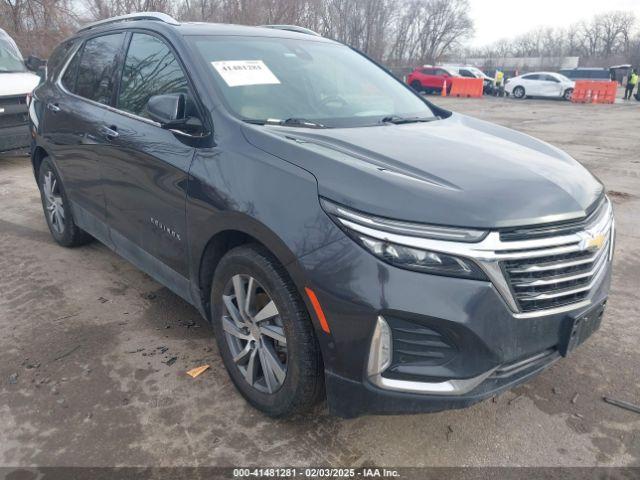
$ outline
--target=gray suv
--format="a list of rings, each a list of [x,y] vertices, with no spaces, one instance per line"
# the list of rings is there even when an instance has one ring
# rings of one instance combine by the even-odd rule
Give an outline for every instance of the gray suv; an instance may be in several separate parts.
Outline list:
[[[294,27],[265,28],[178,22],[166,15],[145,13],[112,19],[88,26],[58,47],[50,60],[46,81],[35,90],[31,106],[32,162],[51,236],[60,244],[71,248],[96,238],[195,306],[212,325],[222,360],[239,391],[253,406],[275,417],[306,411],[324,397],[332,414],[348,417],[369,413],[427,412],[465,407],[528,380],[585,341],[600,325],[609,289],[614,238],[613,211],[602,184],[568,154],[528,136],[434,106],[362,54],[342,44]]]

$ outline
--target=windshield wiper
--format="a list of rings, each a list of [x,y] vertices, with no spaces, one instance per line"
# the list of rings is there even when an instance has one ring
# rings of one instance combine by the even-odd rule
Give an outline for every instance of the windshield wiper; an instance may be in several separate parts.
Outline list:
[[[403,117],[395,115],[384,116],[379,122],[384,124],[388,123],[395,124],[397,125],[402,124],[416,123],[427,122],[438,120],[438,117]]]
[[[292,118],[294,117],[283,120],[273,119],[260,120],[258,119],[244,119],[245,122],[260,125],[277,125],[294,127],[313,128],[329,128],[321,123],[301,118]]]

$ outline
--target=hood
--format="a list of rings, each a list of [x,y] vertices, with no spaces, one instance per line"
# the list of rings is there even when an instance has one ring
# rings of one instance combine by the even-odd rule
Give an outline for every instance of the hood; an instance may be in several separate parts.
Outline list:
[[[32,92],[34,88],[40,83],[40,77],[34,74],[26,72],[14,73],[6,73],[0,72],[0,97],[4,96],[23,95]]]
[[[243,130],[248,141],[258,148],[304,168],[317,178],[320,195],[354,209],[389,218],[416,222],[465,227],[496,228],[539,224],[584,217],[589,209],[603,194],[603,187],[584,167],[557,148],[515,131],[454,113],[447,119],[425,123],[317,130],[245,125]]]

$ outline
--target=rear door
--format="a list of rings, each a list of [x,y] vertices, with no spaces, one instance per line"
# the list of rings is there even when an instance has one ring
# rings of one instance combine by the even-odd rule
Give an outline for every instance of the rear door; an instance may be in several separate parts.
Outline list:
[[[539,74],[530,74],[522,77],[521,82],[522,85],[525,89],[526,94],[530,96],[538,96],[542,95],[541,83]]]
[[[86,40],[68,62],[60,77],[48,94],[44,112],[44,137],[61,175],[77,221],[84,228],[104,242],[108,242],[107,230],[104,224],[106,217],[104,193],[100,173],[100,160],[104,155],[105,142],[99,131],[107,108],[113,97],[118,59],[126,36],[122,32],[94,37]]]
[[[150,119],[146,111],[147,101],[154,95],[178,93],[186,94],[191,100],[195,98],[184,71],[173,50],[162,38],[150,33],[134,32],[130,36],[115,107],[102,118],[105,134],[102,140],[109,143],[108,154],[101,161],[102,175],[104,179],[108,219],[111,229],[111,236],[117,251],[150,273],[181,295],[187,274],[187,251],[185,207],[187,176],[195,149],[190,139],[165,129]]]
[[[449,79],[451,76],[449,72],[443,69],[436,69],[435,71],[437,86],[436,88],[441,89],[444,87],[444,82],[447,81],[449,87],[451,86]]]
[[[438,80],[435,75],[435,69],[431,68],[424,68],[420,71],[422,83],[425,88],[439,88],[438,84]]]

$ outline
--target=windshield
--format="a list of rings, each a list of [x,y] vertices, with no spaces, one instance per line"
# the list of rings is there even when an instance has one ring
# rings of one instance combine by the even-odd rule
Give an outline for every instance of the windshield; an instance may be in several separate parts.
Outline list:
[[[286,125],[307,126],[310,122],[328,127],[350,127],[376,125],[384,118],[404,118],[435,119],[434,115],[427,104],[387,73],[369,60],[345,46],[329,42],[260,37],[210,37],[197,36],[189,38],[210,68],[211,76],[228,107],[242,119],[259,123],[303,119],[306,123],[288,121]]]
[[[0,29],[0,73],[15,72],[22,72],[26,71],[26,68],[19,50],[12,38],[7,35],[4,31]]]

